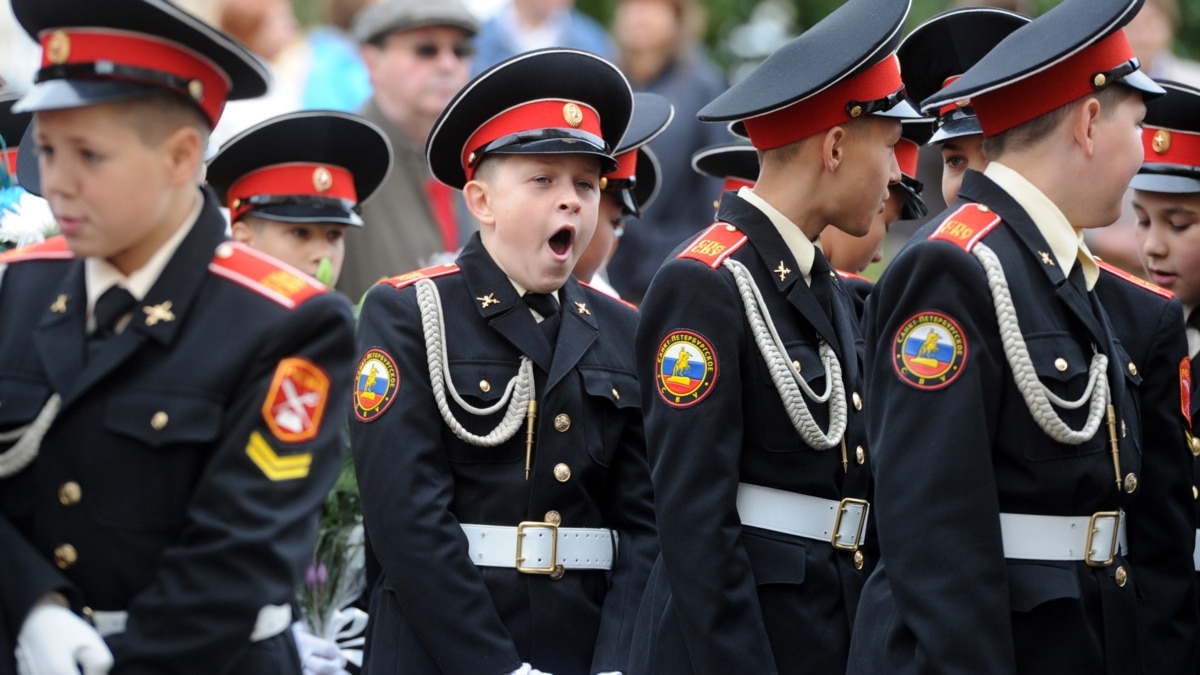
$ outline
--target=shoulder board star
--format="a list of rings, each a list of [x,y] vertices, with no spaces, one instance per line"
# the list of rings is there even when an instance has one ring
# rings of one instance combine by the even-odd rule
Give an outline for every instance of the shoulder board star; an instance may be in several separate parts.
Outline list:
[[[379,283],[392,286],[398,290],[409,286],[423,279],[431,279],[455,273],[459,271],[458,266],[454,263],[445,263],[445,264],[433,266],[409,272],[380,281]]]
[[[686,248],[677,257],[681,259],[692,259],[706,264],[714,269],[720,268],[724,261],[745,244],[748,238],[733,225],[728,223],[718,222],[711,226],[692,241],[691,245]]]
[[[236,242],[223,242],[217,248],[208,268],[212,273],[244,287],[289,309],[295,308],[311,297],[325,293],[328,289],[323,284],[244,244]]]
[[[148,326],[153,326],[159,323],[160,321],[166,323],[174,321],[175,317],[171,310],[172,306],[172,302],[168,300],[156,305],[143,307],[143,311],[146,313],[145,324]]]
[[[985,236],[1002,222],[1001,218],[990,210],[986,205],[970,203],[964,205],[947,216],[939,226],[927,239],[932,240],[940,240],[949,242],[969,252]]]

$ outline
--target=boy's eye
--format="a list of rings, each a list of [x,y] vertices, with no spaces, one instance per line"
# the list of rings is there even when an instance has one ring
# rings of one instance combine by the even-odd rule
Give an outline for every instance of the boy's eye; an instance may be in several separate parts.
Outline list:
[[[536,176],[532,179],[534,183],[543,184],[548,184],[550,181],[549,177],[545,176]]]
[[[944,164],[951,168],[961,168],[965,163],[965,158],[958,155],[955,155],[944,158]]]
[[[87,150],[81,150],[80,153],[81,157],[87,162],[97,162],[101,160],[102,156],[95,151]]]
[[[294,228],[290,231],[291,236],[301,239],[307,239],[309,234],[307,228],[298,227]]]
[[[327,239],[332,242],[335,242],[343,238],[345,232],[341,229],[336,229],[334,230],[329,230],[327,233]]]
[[[594,188],[594,184],[590,181],[585,180],[581,180],[576,183],[577,187],[581,190],[589,191]]]
[[[1186,230],[1193,224],[1190,222],[1186,222],[1182,223],[1171,223],[1170,227],[1173,232],[1181,232]]]

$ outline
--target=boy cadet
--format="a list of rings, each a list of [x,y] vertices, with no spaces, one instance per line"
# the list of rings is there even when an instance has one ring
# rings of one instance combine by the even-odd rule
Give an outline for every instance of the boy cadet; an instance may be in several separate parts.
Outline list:
[[[353,325],[348,305],[321,286],[240,245],[223,241],[225,225],[213,196],[196,185],[208,133],[227,99],[260,95],[268,83],[262,66],[240,46],[169,3],[152,0],[14,0],[14,16],[44,50],[37,82],[17,107],[34,112],[42,191],[66,236],[5,255],[0,291],[0,325],[13,328],[0,334],[0,535],[5,543],[0,584],[0,640],[7,655],[15,648],[22,672],[87,672],[268,673],[297,672],[288,607],[311,549],[317,511],[339,467],[339,390],[349,385]],[[3,656],[0,672],[14,672],[12,657]]]
[[[244,131],[226,143],[208,165],[207,180],[221,202],[229,206],[232,238],[277,258],[332,287],[336,285],[344,260],[344,236],[347,227],[363,227],[357,206],[371,196],[390,172],[392,157],[390,142],[380,129],[366,119],[352,114],[330,111],[305,111],[272,118]]]
[[[1143,489],[1180,496],[1187,490],[1178,467],[1188,460],[1179,447],[1181,417],[1175,406],[1162,403],[1180,397],[1190,369],[1183,363],[1183,339],[1178,329],[1182,309],[1169,291],[1137,278],[1110,264],[1097,260],[1100,270],[1095,289],[1107,313],[1117,342],[1122,346],[1137,372],[1135,394],[1139,401],[1143,447],[1147,452],[1164,453],[1171,459],[1146,463],[1139,482]],[[1193,621],[1189,616],[1190,593],[1178,586],[1185,571],[1182,557],[1143,556],[1137,543],[1145,530],[1132,521],[1154,522],[1159,529],[1181,533],[1185,514],[1161,500],[1140,501],[1131,510],[1131,550],[1127,558],[1139,576],[1141,626],[1152,645],[1143,649],[1147,672],[1166,673],[1191,669]],[[919,74],[935,73],[932,77],[915,76],[908,81],[911,93],[935,94],[938,82],[955,77],[984,55],[977,50],[980,44],[994,44],[1030,20],[1022,16],[986,8],[971,8],[941,13],[913,31],[898,48],[902,67]],[[983,152],[984,134],[969,100],[941,107],[936,124],[943,143],[944,169],[942,187],[947,204],[955,204],[962,179],[968,169],[982,173],[988,164]],[[915,240],[925,239],[941,222],[936,219],[916,234]],[[1152,100],[1147,108],[1163,110],[1171,96]],[[1156,467],[1167,475],[1165,480],[1152,475]],[[1139,516],[1139,509],[1152,509],[1147,516]],[[1167,511],[1153,512],[1154,507],[1166,505]]]
[[[628,83],[614,65],[588,53],[555,48],[520,55],[483,73],[457,94],[432,129],[426,152],[435,177],[462,192],[482,227],[455,262],[387,280],[367,293],[357,335],[360,349],[351,432],[367,530],[383,575],[373,584],[365,673],[523,673],[539,670],[560,675],[624,671],[637,607],[657,546],[632,343],[637,314],[622,303],[580,285],[569,274],[597,224],[601,174],[617,168],[611,154],[629,122],[632,98]]]
[[[838,673],[844,670],[853,615],[868,556],[860,549],[867,519],[868,473],[864,428],[859,333],[851,299],[815,243],[826,224],[864,235],[900,176],[893,149],[901,136],[901,121],[879,114],[916,116],[906,102],[893,50],[909,6],[908,0],[850,0],[800,37],[783,46],[748,76],[700,111],[702,121],[743,120],[751,142],[762,152],[762,171],[754,188],[724,195],[717,223],[683,246],[659,271],[643,304],[636,343],[662,553],[654,568],[640,612],[630,671],[637,673]]]
[[[658,192],[661,169],[655,156],[646,145],[663,132],[674,118],[674,107],[665,97],[649,92],[634,93],[634,106],[629,128],[614,153],[618,168],[602,177],[602,195],[599,207],[599,220],[594,236],[575,265],[573,273],[576,278],[613,296],[617,294],[606,281],[595,276],[599,270],[603,270],[617,249],[628,217],[639,217],[642,211],[652,203]]]
[[[1130,183],[1134,189],[1133,206],[1137,219],[1136,233],[1140,256],[1149,277],[1175,293],[1187,311],[1188,372],[1192,383],[1196,380],[1191,364],[1200,350],[1200,314],[1195,311],[1200,302],[1200,207],[1200,90],[1177,83],[1159,82],[1169,93],[1149,103],[1143,129],[1144,165]],[[1193,455],[1200,456],[1200,440],[1196,437],[1200,431],[1200,396],[1194,395],[1194,387],[1189,386],[1183,401],[1190,428],[1189,442]],[[1200,546],[1193,552],[1193,569],[1200,573]],[[1193,499],[1200,493],[1200,471],[1193,478]],[[1200,466],[1193,461],[1194,472]],[[1200,505],[1196,516],[1200,521]]]
[[[1168,302],[1100,271],[1082,243],[1079,228],[1107,225],[1119,214],[1121,193],[1136,164],[1143,96],[1162,92],[1140,72],[1121,30],[1140,1],[1067,2],[1009,36],[966,74],[922,104],[930,110],[969,99],[985,137],[985,153],[993,160],[983,175],[967,172],[956,204],[891,264],[873,293],[865,322],[869,351],[870,437],[875,446],[877,524],[883,557],[863,592],[851,653],[851,673],[918,672],[923,665],[945,672],[1188,672],[1195,626],[1184,548],[1189,542],[1182,421],[1173,411],[1175,358],[1178,335],[1146,339],[1112,328],[1118,315],[1106,312],[1107,300],[1131,302],[1123,287],[1142,293],[1134,302],[1164,302],[1154,316],[1171,316]],[[945,412],[943,424],[929,425],[929,410]],[[898,439],[921,438],[918,450]],[[1144,412],[1155,405],[1168,413]]]

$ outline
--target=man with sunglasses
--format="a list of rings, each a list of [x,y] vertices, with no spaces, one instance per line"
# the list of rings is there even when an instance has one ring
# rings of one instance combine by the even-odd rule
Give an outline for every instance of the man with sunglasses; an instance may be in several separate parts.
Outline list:
[[[380,127],[387,135],[395,152],[393,171],[374,197],[362,204],[362,218],[370,226],[350,233],[345,240],[346,258],[355,262],[343,271],[336,287],[355,301],[380,279],[432,264],[442,254],[455,252],[479,226],[466,210],[461,196],[430,177],[422,150],[433,123],[454,94],[468,82],[478,21],[459,0],[440,0],[434,3],[411,0],[384,0],[361,11],[352,26],[369,72],[374,94],[359,113]]]

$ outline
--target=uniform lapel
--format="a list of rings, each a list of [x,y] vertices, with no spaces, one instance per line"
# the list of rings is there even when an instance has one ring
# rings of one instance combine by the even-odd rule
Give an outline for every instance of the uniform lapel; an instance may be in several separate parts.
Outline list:
[[[598,328],[587,299],[585,291],[574,278],[570,277],[560,291],[561,317],[562,322],[553,356],[553,361],[545,387],[548,392],[575,366],[595,341],[598,335]]]
[[[58,299],[66,298],[64,311],[53,310],[49,307],[34,331],[34,341],[44,369],[54,390],[64,397],[68,396],[78,380],[79,374],[83,367],[86,333],[86,312],[87,300],[83,270],[83,259],[73,261],[59,289]]]
[[[511,282],[495,263],[481,243],[480,237],[476,233],[464,248],[458,260],[468,292],[476,300],[475,307],[484,320],[520,351],[527,356],[545,372],[550,372],[553,358],[552,346],[523,302]]]

